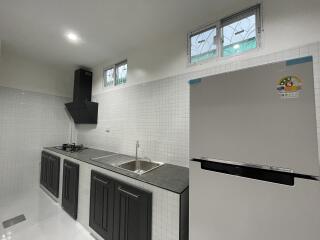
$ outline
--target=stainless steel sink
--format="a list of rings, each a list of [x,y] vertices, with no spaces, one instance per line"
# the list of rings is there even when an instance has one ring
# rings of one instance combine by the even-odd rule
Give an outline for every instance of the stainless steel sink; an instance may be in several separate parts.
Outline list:
[[[126,162],[116,166],[122,169],[141,175],[145,173],[153,170],[163,165],[163,163],[150,161],[142,160],[134,160],[132,161]]]

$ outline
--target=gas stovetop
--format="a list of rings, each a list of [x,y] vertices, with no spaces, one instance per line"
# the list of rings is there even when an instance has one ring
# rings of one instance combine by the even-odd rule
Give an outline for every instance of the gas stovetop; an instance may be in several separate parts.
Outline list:
[[[72,144],[64,144],[61,146],[56,146],[55,148],[63,151],[70,152],[79,152],[88,148],[84,147],[81,143],[81,145],[77,145],[74,143]]]

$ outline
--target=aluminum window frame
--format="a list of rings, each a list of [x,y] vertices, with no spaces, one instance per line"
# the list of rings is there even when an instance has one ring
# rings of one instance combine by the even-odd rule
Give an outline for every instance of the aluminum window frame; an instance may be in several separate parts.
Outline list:
[[[125,63],[126,63],[128,67],[128,60],[126,59],[111,65],[110,65],[107,67],[103,68],[103,76],[102,87],[105,89],[109,88],[114,87],[120,86],[127,83],[128,77],[127,79],[128,73],[127,71],[126,82],[119,84],[116,85],[116,79],[117,75],[116,71],[117,67],[123,65]],[[105,72],[112,69],[113,69],[113,84],[109,85],[110,86],[105,86]],[[128,72],[128,69],[127,70]]]
[[[125,60],[124,60],[115,64],[114,67],[115,67],[114,70],[114,76],[115,74],[114,81],[114,86],[119,86],[126,83],[127,82],[128,68],[128,63],[127,59]],[[120,65],[121,66],[126,64],[127,66],[126,81],[119,84],[116,84],[117,80],[117,69]]]
[[[219,22],[203,26],[192,32],[188,33],[188,63],[194,65],[194,64],[198,64],[204,62],[209,61],[218,57],[219,53],[219,48],[218,44],[219,40],[218,38],[219,34],[219,26],[218,28]],[[214,43],[216,47],[216,55],[212,57],[202,61],[193,63],[191,61],[192,56],[191,55],[191,44],[192,46],[191,39],[192,37],[198,35],[207,31],[211,30],[216,29],[216,36],[214,40]]]
[[[188,33],[187,38],[187,47],[188,65],[192,65],[191,66],[205,63],[209,61],[215,60],[219,60],[245,54],[256,50],[261,48],[262,36],[263,29],[262,8],[262,3],[260,3],[230,15],[215,22],[210,24],[205,25],[194,30]],[[244,52],[240,52],[240,53],[229,56],[223,56],[223,27],[227,25],[231,24],[247,17],[252,16],[250,15],[255,15],[256,19],[256,35],[257,47]],[[216,38],[214,42],[216,46],[216,50],[217,54],[213,57],[205,60],[193,63],[191,61],[191,38],[196,35],[209,30],[212,28],[216,28],[216,34],[217,32]]]
[[[220,20],[220,57],[224,58],[236,56],[244,54],[255,50],[260,48],[261,46],[261,34],[262,30],[261,11],[261,3],[256,5],[229,16]],[[251,49],[247,51],[238,53],[230,56],[224,56],[223,53],[223,28],[226,26],[246,18],[253,15],[255,15],[255,19],[256,43],[257,44],[256,48]]]
[[[112,86],[114,86],[115,78],[115,65],[111,65],[113,66],[105,67],[103,70],[103,84],[102,82],[103,88],[108,88]],[[110,70],[113,69],[113,83],[110,85],[105,85],[106,81],[106,71]]]

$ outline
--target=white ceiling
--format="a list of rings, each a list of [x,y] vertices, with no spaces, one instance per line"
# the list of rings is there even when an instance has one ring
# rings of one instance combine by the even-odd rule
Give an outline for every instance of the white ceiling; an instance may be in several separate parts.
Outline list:
[[[172,34],[177,31],[186,33],[194,27],[220,17],[222,13],[234,8],[248,5],[251,0],[0,0],[0,39],[4,40],[6,47],[41,60],[57,64],[74,66],[81,65],[91,67],[100,62],[139,47],[145,43]],[[73,45],[65,40],[64,33],[70,29],[78,33],[84,42],[78,45]]]

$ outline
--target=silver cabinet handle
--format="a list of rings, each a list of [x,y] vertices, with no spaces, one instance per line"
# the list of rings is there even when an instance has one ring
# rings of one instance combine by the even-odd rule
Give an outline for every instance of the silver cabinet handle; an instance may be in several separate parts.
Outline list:
[[[124,193],[135,198],[139,198],[141,196],[132,193],[125,190],[120,187],[118,187],[118,189],[119,191]]]
[[[65,163],[64,166],[69,169],[72,169],[73,167]]]
[[[106,185],[109,184],[109,181],[105,181],[99,178],[95,177],[93,177],[93,179],[101,183]]]

